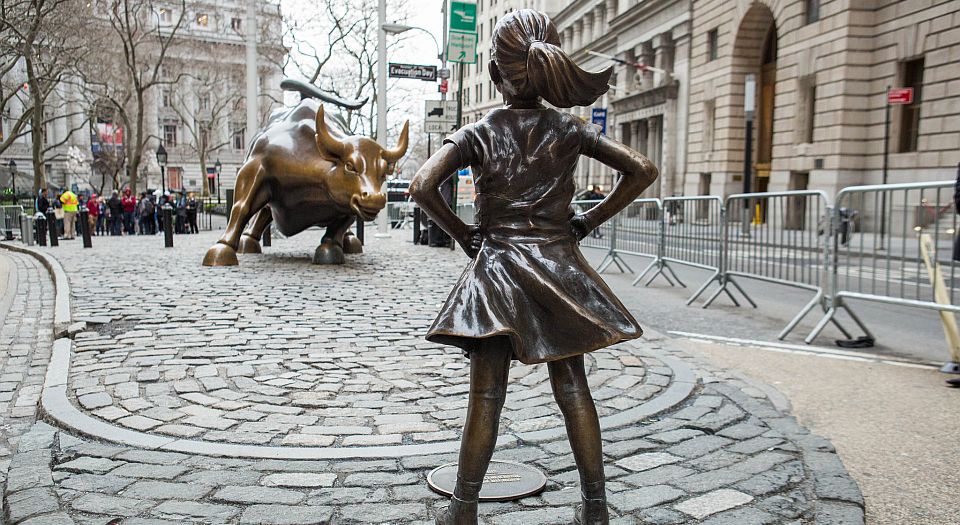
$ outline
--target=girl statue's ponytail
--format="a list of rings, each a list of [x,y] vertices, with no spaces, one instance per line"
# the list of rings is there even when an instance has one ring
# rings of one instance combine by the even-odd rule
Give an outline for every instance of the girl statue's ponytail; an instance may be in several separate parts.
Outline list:
[[[586,71],[573,62],[558,46],[545,42],[534,41],[528,50],[527,66],[528,78],[534,92],[554,106],[562,108],[591,105],[609,89],[608,83],[613,71],[613,66],[599,72]]]
[[[588,72],[579,67],[560,47],[560,36],[554,25],[546,15],[535,10],[523,9],[508,14],[499,20],[494,30],[491,58],[495,63],[502,80],[500,88],[505,93],[527,100],[541,97],[554,106],[563,108],[591,105],[608,90],[608,83],[613,71],[612,66],[600,72]]]

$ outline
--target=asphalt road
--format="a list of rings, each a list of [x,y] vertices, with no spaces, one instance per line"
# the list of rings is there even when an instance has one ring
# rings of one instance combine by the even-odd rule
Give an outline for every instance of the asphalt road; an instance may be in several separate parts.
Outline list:
[[[700,308],[704,301],[717,287],[713,284],[694,305],[684,306],[685,302],[710,275],[707,271],[674,264],[677,273],[688,287],[671,287],[663,277],[659,277],[648,287],[630,285],[637,274],[621,273],[613,266],[603,274],[604,279],[616,290],[621,299],[635,314],[642,325],[648,325],[662,332],[683,332],[762,341],[778,341],[777,335],[814,295],[810,291],[753,280],[740,280],[742,286],[758,305],[756,310],[741,300],[742,307],[736,307],[724,296],[719,297],[708,310]],[[892,356],[924,362],[942,363],[950,359],[939,315],[933,311],[872,303],[858,302],[851,305],[878,340],[875,347],[861,350],[880,356]],[[784,341],[800,345],[819,319],[822,312],[819,307],[812,310]],[[812,345],[836,349],[835,340],[846,338],[830,324]],[[626,257],[627,262],[635,272],[640,272],[649,262],[650,258]],[[585,248],[583,253],[595,266],[603,259],[604,250]],[[843,314],[839,315],[840,322],[857,337],[856,326]]]

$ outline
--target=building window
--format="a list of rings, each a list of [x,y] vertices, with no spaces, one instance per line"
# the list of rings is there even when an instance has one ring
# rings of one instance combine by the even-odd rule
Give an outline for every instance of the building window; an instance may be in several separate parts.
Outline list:
[[[805,0],[805,23],[810,24],[816,22],[820,19],[819,15],[820,5],[820,0]]]
[[[167,24],[172,22],[172,13],[170,9],[166,8],[160,8],[158,14],[159,12],[159,19],[161,23]]]
[[[169,89],[163,89],[161,92],[161,106],[167,108],[172,107],[172,98],[171,93]]]
[[[177,145],[177,124],[168,123],[163,125],[164,142],[165,146],[169,147],[173,147]]]
[[[202,27],[209,27],[209,15],[201,13],[196,15],[196,22],[197,26]]]
[[[814,143],[814,132],[816,125],[815,121],[816,109],[816,83],[811,79],[805,87],[805,92],[804,96],[806,105],[805,108],[806,119],[804,131],[804,142],[809,143]]]
[[[899,152],[912,152],[917,151],[920,119],[920,104],[922,99],[921,95],[924,65],[923,57],[902,63],[902,87],[913,88],[913,103],[901,106],[901,111],[899,141]]]
[[[239,32],[242,28],[242,19],[237,17],[233,17],[232,19],[231,17],[231,29],[234,31]]]
[[[718,29],[715,28],[709,31],[707,35],[708,55],[708,61],[714,60],[718,58]]]
[[[703,140],[703,149],[706,151],[715,151],[715,139],[715,129],[716,107],[715,100],[707,100],[704,105]]]
[[[167,174],[168,176],[167,184],[168,188],[175,189],[183,189],[183,169],[180,167],[170,167]]]
[[[207,93],[198,96],[198,110],[209,110],[210,104],[210,95]]]
[[[231,140],[233,149],[238,150],[244,150],[246,146],[245,141],[245,131],[243,126],[239,124],[231,124],[232,132],[232,136]]]

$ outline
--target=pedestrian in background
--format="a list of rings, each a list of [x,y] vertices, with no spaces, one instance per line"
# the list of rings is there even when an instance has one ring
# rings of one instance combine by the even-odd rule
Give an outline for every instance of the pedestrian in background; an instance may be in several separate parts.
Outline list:
[[[58,237],[63,237],[64,227],[63,221],[64,219],[64,214],[61,200],[61,193],[57,192],[51,202],[53,208],[56,221],[56,232]]]
[[[111,196],[107,202],[109,225],[108,224],[110,235],[121,235],[122,211],[122,203],[117,190],[113,190]]]
[[[106,235],[106,230],[105,226],[106,222],[106,209],[105,200],[102,196],[98,196],[94,202],[95,206],[98,211],[96,218],[95,231],[98,236]]]
[[[186,204],[186,209],[189,232],[193,234],[199,233],[199,229],[197,223],[198,208],[199,204],[193,192],[190,192]]]
[[[134,214],[136,209],[137,199],[132,193],[131,189],[129,187],[124,189],[124,196],[121,201],[123,216],[123,224],[126,235],[131,235],[135,234],[134,224]]]
[[[36,211],[45,215],[51,205],[47,197],[49,191],[45,188],[42,188],[40,191],[35,203],[35,207]]]
[[[61,194],[59,201],[62,203],[64,227],[63,225],[63,237],[68,240],[75,239],[76,219],[79,203],[78,197],[69,188]]]
[[[181,190],[178,194],[175,207],[176,217],[176,233],[181,234],[186,232],[187,211],[186,210],[186,198],[185,193]]]

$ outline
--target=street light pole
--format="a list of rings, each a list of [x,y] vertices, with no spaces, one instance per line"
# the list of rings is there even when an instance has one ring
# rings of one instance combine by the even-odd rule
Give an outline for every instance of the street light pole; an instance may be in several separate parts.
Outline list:
[[[221,202],[220,189],[220,177],[222,168],[222,164],[218,158],[215,163],[216,179],[216,190],[218,199],[218,204],[222,203]]]
[[[745,118],[746,122],[744,150],[743,185],[743,193],[751,193],[752,187],[751,174],[752,176],[752,144],[753,124],[755,109],[755,96],[756,82],[754,74],[747,74],[745,82],[744,102]],[[743,237],[750,237],[751,204],[750,199],[744,199],[744,205],[740,235]]]
[[[377,140],[382,146],[386,146],[387,136],[387,73],[386,32],[383,27],[386,22],[386,0],[379,0],[378,7],[377,73]],[[389,237],[388,222],[388,212],[379,214],[378,221],[378,231],[374,236],[380,238]],[[384,191],[383,186],[380,191]]]
[[[12,188],[14,200],[14,205],[16,205],[18,201],[17,201],[16,178],[16,169],[17,165],[14,159],[10,159],[9,166],[11,173]]]

